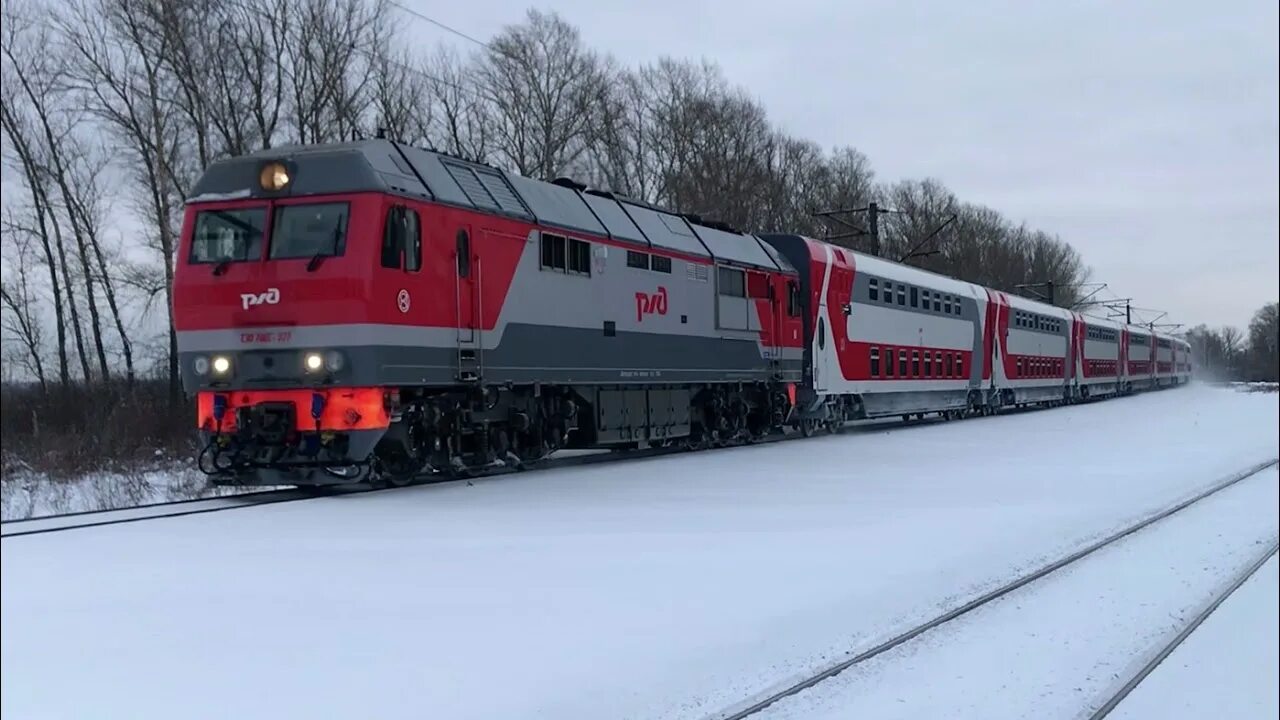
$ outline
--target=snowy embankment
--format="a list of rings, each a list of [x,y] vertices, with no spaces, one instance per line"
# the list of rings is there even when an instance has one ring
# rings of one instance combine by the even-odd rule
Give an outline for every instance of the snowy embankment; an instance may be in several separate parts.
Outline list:
[[[141,505],[239,493],[239,489],[212,486],[203,474],[186,463],[157,463],[156,467],[133,471],[102,471],[71,479],[52,479],[45,475],[25,468],[18,469],[0,481],[0,519],[6,521],[70,513],[135,507]]]
[[[1083,406],[914,427],[872,426],[843,435],[729,450],[341,497],[3,540],[0,567],[0,708],[5,716],[501,718],[698,718],[781,685],[852,650],[870,645],[1247,466],[1277,456],[1277,395],[1194,387]],[[1252,510],[1274,518],[1275,503]]]

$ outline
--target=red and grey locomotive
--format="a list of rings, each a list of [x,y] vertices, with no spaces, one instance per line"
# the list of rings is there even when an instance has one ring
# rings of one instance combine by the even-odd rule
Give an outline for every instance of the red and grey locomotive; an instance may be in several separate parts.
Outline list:
[[[174,314],[184,386],[197,395],[199,429],[206,443],[199,464],[219,482],[253,484],[407,483],[424,472],[469,472],[497,464],[523,466],[562,448],[610,448],[676,444],[694,448],[751,441],[791,426],[807,432],[860,418],[934,412],[956,415],[1032,403],[1053,403],[1184,382],[1190,370],[1185,342],[1138,328],[1108,323],[795,235],[754,235],[563,180],[541,182],[383,138],[340,144],[278,148],[218,162],[207,168],[187,204],[174,284]]]

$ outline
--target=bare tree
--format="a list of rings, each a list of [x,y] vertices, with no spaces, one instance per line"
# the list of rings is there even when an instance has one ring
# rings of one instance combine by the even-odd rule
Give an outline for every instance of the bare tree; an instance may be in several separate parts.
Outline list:
[[[478,89],[478,64],[468,64],[449,48],[443,46],[425,62],[428,90],[433,106],[431,137],[436,148],[456,156],[479,162],[486,162],[491,154],[494,131],[488,103]]]
[[[318,143],[352,138],[363,126],[366,103],[372,75],[366,62],[389,38],[389,25],[385,3],[380,0],[301,0],[292,6],[289,39],[285,46],[286,67],[285,80],[293,131],[298,143]]]
[[[6,236],[12,238],[14,254],[4,263],[4,272],[0,280],[0,327],[8,337],[16,337],[23,351],[17,355],[20,363],[25,370],[36,377],[42,392],[47,392],[48,387],[43,358],[43,335],[42,324],[36,309],[39,303],[38,293],[32,277],[35,261],[32,234],[23,232],[10,234],[6,232]],[[4,227],[11,227],[10,218],[4,220]]]
[[[424,71],[419,67],[413,54],[406,50],[394,50],[387,46],[371,56],[373,78],[371,93],[377,126],[387,131],[392,138],[414,145],[433,145],[432,138],[433,114],[432,97]]]
[[[163,63],[172,49],[169,36],[155,20],[161,15],[154,7],[165,0],[75,0],[59,18],[66,49],[72,61],[68,74],[75,88],[82,93],[89,111],[105,123],[123,143],[124,154],[142,193],[141,210],[153,233],[146,244],[158,254],[164,277],[166,308],[168,314],[168,373],[171,398],[180,397],[176,341],[172,318],[172,288],[174,255],[180,204],[184,193],[181,170],[186,149],[180,110],[172,99],[180,93]]]
[[[582,158],[593,141],[599,108],[607,97],[606,78],[596,55],[584,47],[577,30],[556,15],[529,10],[524,24],[508,27],[491,42],[477,70],[483,93],[490,103],[498,152],[501,161],[525,176],[547,179],[563,174]]]

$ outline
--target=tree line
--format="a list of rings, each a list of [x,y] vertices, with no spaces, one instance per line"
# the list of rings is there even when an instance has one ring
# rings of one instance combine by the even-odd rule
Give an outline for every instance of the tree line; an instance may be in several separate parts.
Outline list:
[[[1200,376],[1221,381],[1263,381],[1274,382],[1280,379],[1280,304],[1272,302],[1265,305],[1255,313],[1246,333],[1230,325],[1215,329],[1202,325],[1191,328],[1185,336],[1192,347],[1193,358]]]
[[[180,397],[170,295],[184,199],[205,166],[220,158],[294,143],[320,143],[370,137],[383,128],[391,137],[538,178],[568,177],[653,203],[727,222],[748,232],[795,231],[1011,292],[1028,283],[1054,282],[1057,304],[1071,306],[1088,272],[1076,250],[1059,238],[960,199],[935,178],[881,184],[865,155],[850,146],[828,149],[778,130],[760,104],[711,64],[667,57],[633,68],[588,45],[577,29],[553,13],[535,11],[467,52],[415,40],[426,19],[390,0],[9,0],[1,10],[3,159],[9,176],[1,225],[4,259],[2,306],[6,365],[46,387],[124,381],[149,373],[167,382],[170,398]],[[818,216],[817,211],[864,209],[873,203],[886,210],[872,239],[865,214]]]

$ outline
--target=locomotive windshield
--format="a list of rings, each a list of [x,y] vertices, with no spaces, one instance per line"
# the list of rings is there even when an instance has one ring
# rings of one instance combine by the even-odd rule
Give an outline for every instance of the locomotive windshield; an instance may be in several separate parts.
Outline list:
[[[190,263],[210,263],[241,262],[260,258],[266,208],[252,208],[203,211],[197,214],[190,256]]]
[[[273,259],[310,258],[325,256],[340,256],[344,253],[348,214],[348,203],[325,203],[321,204],[293,205],[277,207],[274,217],[269,258]]]

